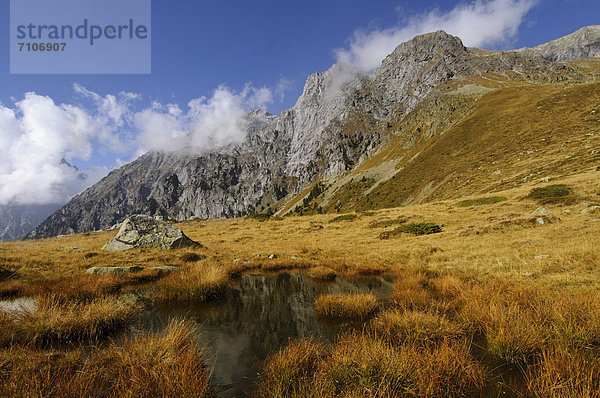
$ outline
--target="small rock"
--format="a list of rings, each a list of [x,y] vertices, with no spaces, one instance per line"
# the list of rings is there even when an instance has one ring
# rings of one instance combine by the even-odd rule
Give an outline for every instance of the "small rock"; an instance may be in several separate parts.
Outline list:
[[[170,272],[178,270],[178,267],[172,266],[155,266],[147,269],[153,270],[157,270],[163,272]]]
[[[542,217],[538,217],[536,220],[536,223],[540,225],[541,225],[545,224],[544,219]]]
[[[232,260],[234,263],[240,262],[242,260],[240,258],[236,258]]]
[[[503,172],[501,170],[497,170],[493,172],[492,175],[497,176],[495,175],[499,175]]]
[[[550,255],[546,255],[548,254],[544,255],[539,255],[535,256],[536,261],[537,260],[541,260],[548,259],[550,258]]]
[[[292,261],[293,260],[299,260],[299,257],[294,255],[290,257]]]
[[[144,268],[140,266],[123,266],[111,267],[105,266],[107,267],[93,267],[86,270],[86,274],[106,274],[121,275],[121,274],[137,272],[142,271]]]
[[[550,177],[545,177],[541,179],[540,182],[544,183],[548,183],[550,181]]]
[[[87,249],[82,248],[74,246],[69,246],[67,247],[60,247],[55,249],[55,250],[60,251],[64,251],[81,252],[85,252]]]
[[[563,209],[562,214],[568,214],[572,213],[571,210],[570,210],[566,209],[568,210],[564,210]]]
[[[278,255],[273,253],[274,254],[270,254],[268,257],[269,261],[270,260],[278,258]]]
[[[522,244],[532,244],[535,242],[532,240],[520,240],[519,243]]]
[[[541,215],[548,214],[549,212],[549,210],[543,207],[540,207],[535,210],[535,211],[530,214],[535,215]]]
[[[596,205],[595,206],[591,206],[581,211],[581,214],[585,214],[591,212],[600,211],[600,206]]]

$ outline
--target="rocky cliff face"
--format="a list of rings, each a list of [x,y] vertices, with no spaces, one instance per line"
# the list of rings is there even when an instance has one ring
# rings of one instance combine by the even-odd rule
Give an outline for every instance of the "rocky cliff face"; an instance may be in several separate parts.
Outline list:
[[[226,147],[212,153],[194,156],[174,153],[149,153],[111,173],[101,181],[76,197],[46,220],[27,237],[34,238],[109,228],[132,213],[159,215],[177,220],[195,218],[233,217],[272,209],[276,202],[324,176],[334,176],[354,167],[379,148],[386,138],[388,129],[393,122],[400,120],[420,103],[438,86],[451,80],[479,73],[517,71],[543,67],[554,59],[570,59],[594,52],[600,41],[594,34],[587,34],[578,39],[579,46],[591,50],[582,52],[563,50],[570,41],[532,49],[504,52],[465,48],[460,39],[439,31],[417,37],[399,46],[382,63],[381,67],[371,74],[365,74],[344,65],[335,64],[329,70],[309,76],[301,96],[294,107],[275,116],[256,111],[247,114],[249,126],[247,138],[242,144]]]

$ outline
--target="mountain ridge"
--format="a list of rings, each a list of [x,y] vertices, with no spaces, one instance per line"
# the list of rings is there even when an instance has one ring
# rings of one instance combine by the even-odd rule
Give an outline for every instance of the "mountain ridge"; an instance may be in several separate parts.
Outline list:
[[[245,141],[241,144],[224,148],[209,154],[195,156],[149,153],[111,173],[97,184],[77,196],[47,219],[26,237],[36,238],[109,228],[133,212],[158,215],[179,221],[192,218],[238,217],[254,212],[273,212],[319,180],[335,178],[351,171],[379,151],[393,138],[393,126],[399,123],[442,85],[475,75],[514,73],[517,80],[522,71],[533,74],[552,69],[552,53],[561,59],[580,56],[580,52],[564,52],[556,43],[549,47],[503,51],[491,51],[465,47],[459,38],[438,31],[416,37],[400,45],[384,59],[380,68],[368,75],[336,63],[327,71],[313,74],[308,77],[302,94],[294,106],[276,116],[254,112],[248,114],[250,127]],[[588,47],[595,48],[592,42]]]

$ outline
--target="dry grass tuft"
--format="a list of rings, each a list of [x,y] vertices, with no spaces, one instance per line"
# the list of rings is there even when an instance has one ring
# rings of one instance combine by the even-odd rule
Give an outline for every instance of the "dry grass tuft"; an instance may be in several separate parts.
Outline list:
[[[528,387],[534,397],[543,398],[600,398],[600,361],[588,353],[558,348],[543,351],[540,363],[531,368],[527,373]]]
[[[371,323],[371,327],[376,333],[394,344],[407,342],[416,343],[429,343],[447,339],[451,339],[459,337],[462,333],[461,328],[454,324],[444,317],[437,314],[417,311],[411,311],[389,310],[379,314]]]
[[[7,280],[9,281],[0,282],[0,298],[5,298],[17,296],[21,295],[25,289],[24,285],[21,281],[13,280]]]
[[[136,316],[143,308],[135,301],[110,297],[106,297],[92,300],[88,302],[69,302],[55,296],[43,296],[36,299],[35,309],[2,314],[2,326],[5,344],[9,341],[15,343],[41,345],[46,346],[52,343],[66,343],[84,340],[96,341],[122,328]]]
[[[216,264],[198,264],[171,274],[157,283],[158,291],[157,296],[162,299],[171,300],[193,300],[204,301],[222,297],[226,289],[226,285],[230,275],[226,267]]]
[[[315,301],[315,310],[318,316],[329,319],[346,320],[357,320],[364,319],[372,315],[378,309],[379,305],[376,297],[372,294],[358,293],[360,294],[339,294],[325,294],[318,297]]]
[[[214,396],[210,388],[209,371],[202,362],[200,350],[196,342],[193,328],[185,321],[172,321],[162,335],[138,335],[132,340],[119,345],[115,343],[104,349],[92,348],[87,350],[82,348],[71,351],[52,351],[47,353],[43,351],[14,347],[0,352],[0,396],[22,396],[25,391],[27,396],[88,397],[158,397],[175,396],[185,398]]]
[[[294,397],[330,397],[334,396],[351,397],[398,397],[411,396],[432,398],[437,397],[462,397],[477,393],[483,389],[486,376],[485,369],[471,358],[468,344],[444,341],[428,347],[418,347],[407,345],[396,347],[375,337],[364,334],[353,333],[342,337],[337,343],[326,352],[312,341],[305,343],[296,343],[268,359],[265,369],[268,369],[263,376],[259,396]],[[293,367],[296,362],[300,365]]]
[[[332,269],[328,267],[322,266],[319,266],[308,269],[308,275],[312,278],[316,280],[325,281],[332,281],[336,279],[337,273]]]
[[[292,342],[285,348],[268,358],[265,364],[259,388],[260,396],[277,397],[303,397],[313,395],[313,387],[312,379],[327,351],[323,344],[312,339]]]
[[[418,273],[414,274],[402,274],[394,284],[393,292],[390,298],[390,303],[396,307],[407,310],[426,310],[430,309],[434,300],[433,296],[430,290],[427,289],[428,283],[428,279],[424,274]]]

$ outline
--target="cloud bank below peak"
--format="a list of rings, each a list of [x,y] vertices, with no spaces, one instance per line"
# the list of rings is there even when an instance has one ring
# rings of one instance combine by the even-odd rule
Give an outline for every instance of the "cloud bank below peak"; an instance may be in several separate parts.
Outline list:
[[[154,150],[164,152],[183,151],[203,154],[221,146],[242,142],[246,136],[245,113],[256,108],[265,109],[273,100],[273,94],[269,88],[256,88],[248,83],[239,93],[221,85],[208,96],[191,100],[183,111],[178,105],[155,102],[145,109],[140,107],[141,95],[124,92],[103,96],[75,83],[73,89],[80,100],[77,104],[57,104],[51,97],[29,92],[11,106],[0,105],[0,205],[31,205],[62,204],[106,175],[112,168],[123,164],[119,156],[134,159],[145,152]],[[114,164],[90,168],[82,172],[71,165],[79,160],[87,161],[97,156],[114,159]]]
[[[396,48],[399,44],[409,40],[418,35],[439,30],[443,30],[450,34],[460,37],[466,46],[482,47],[486,48],[507,44],[516,37],[527,13],[537,4],[539,0],[478,0],[466,3],[461,3],[445,13],[437,9],[408,17],[395,27],[385,29],[357,30],[349,41],[347,47],[334,50],[335,57],[338,62],[350,64],[363,71],[370,71],[380,66],[382,60]]]

